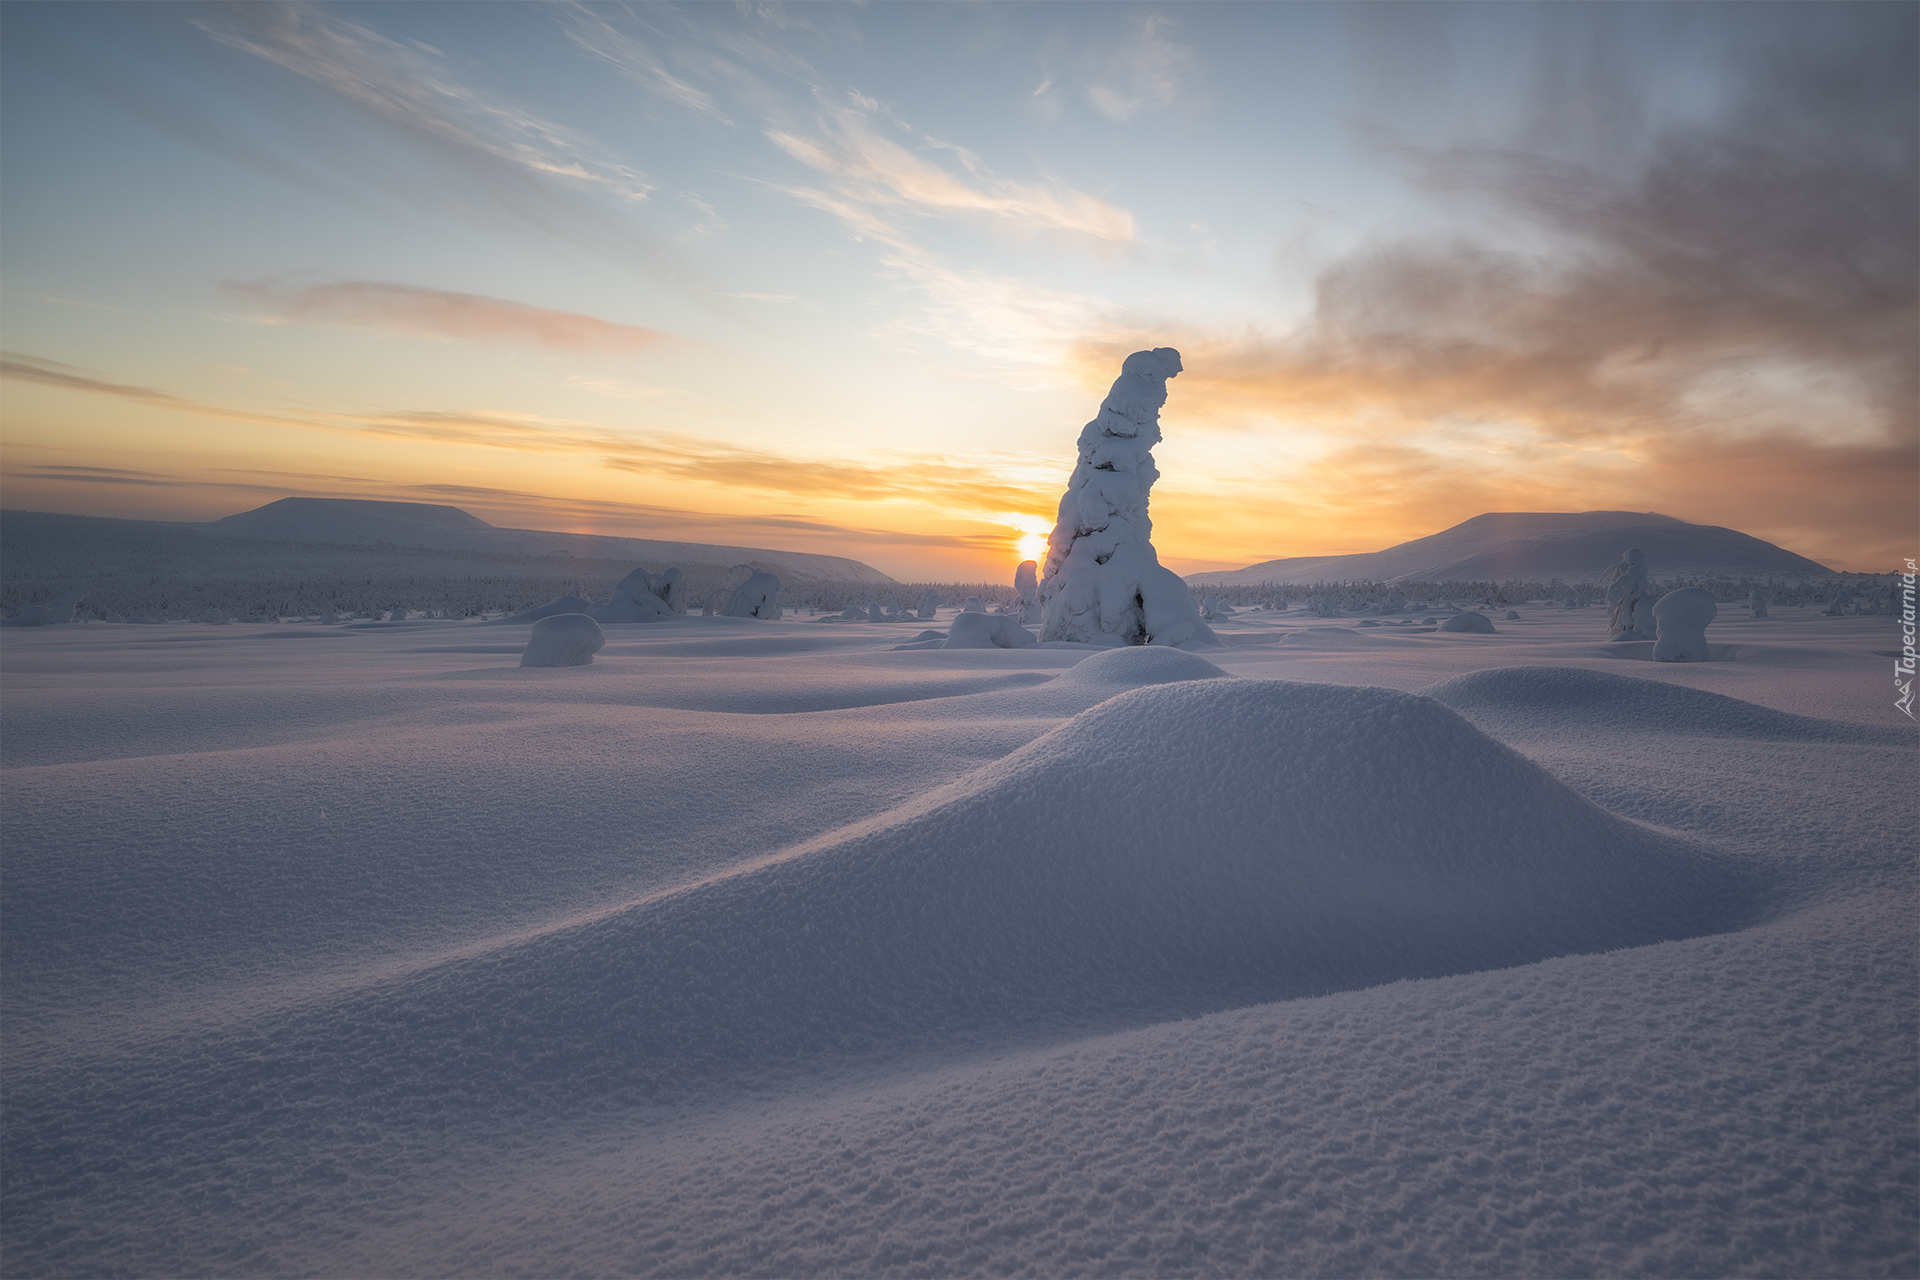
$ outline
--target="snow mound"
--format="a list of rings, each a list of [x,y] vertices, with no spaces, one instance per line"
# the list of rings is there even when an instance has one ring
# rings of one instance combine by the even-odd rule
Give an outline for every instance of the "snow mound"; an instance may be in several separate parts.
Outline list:
[[[605,644],[605,636],[597,622],[590,616],[578,612],[559,614],[540,619],[533,625],[528,644],[520,662],[521,667],[560,667],[590,665],[594,656]]]
[[[1223,678],[1230,674],[1211,662],[1188,651],[1160,646],[1130,646],[1123,649],[1109,649],[1093,654],[1050,682],[1050,688],[1083,687],[1118,690],[1187,681]]]
[[[1753,919],[1756,886],[1709,850],[1610,815],[1433,699],[1378,689],[1270,681],[1192,679],[1119,693],[995,763],[884,814],[740,871],[551,928],[363,991],[329,1008],[294,1012],[258,1040],[293,1065],[285,1095],[262,1083],[249,1104],[315,1114],[309,1079],[343,1100],[379,1095],[388,1108],[504,1106],[562,1097],[667,1098],[801,1069],[807,1057],[889,1053],[1016,1034],[1137,1025],[1221,1009],[1724,931]],[[253,1083],[279,1079],[275,1065],[255,1060],[230,1069]],[[389,1063],[393,1043],[410,1045],[404,1073]]]
[[[1657,628],[1653,657],[1656,661],[1679,662],[1712,660],[1706,638],[1706,627],[1717,617],[1717,605],[1710,591],[1691,586],[1664,594],[1651,608]]]
[[[1438,630],[1446,632],[1482,634],[1491,634],[1496,631],[1490,619],[1476,611],[1466,611],[1454,615],[1439,624]]]
[[[991,648],[1014,649],[1029,647],[1038,644],[1038,638],[1008,615],[966,611],[956,615],[942,647],[948,649],[968,649]]]
[[[534,623],[546,618],[566,614],[585,614],[596,607],[594,601],[577,595],[565,595],[547,603],[485,624],[490,626]]]
[[[1598,731],[1613,729],[1636,736],[1650,732],[1757,740],[1902,744],[1911,740],[1896,728],[1858,725],[1783,712],[1728,696],[1653,679],[1569,667],[1529,666],[1487,669],[1448,679],[1421,692],[1505,736],[1530,729],[1562,733],[1574,721]]]

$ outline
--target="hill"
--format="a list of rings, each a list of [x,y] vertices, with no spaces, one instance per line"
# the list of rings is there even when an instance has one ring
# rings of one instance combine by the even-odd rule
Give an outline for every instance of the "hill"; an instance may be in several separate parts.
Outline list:
[[[497,527],[454,506],[365,500],[288,497],[252,510],[195,526],[213,535],[290,542],[357,544],[388,542],[407,547],[641,562],[658,569],[674,564],[686,569],[751,563],[785,578],[808,578],[883,584],[894,580],[863,562],[836,556],[768,549]]]
[[[1376,552],[1332,557],[1296,557],[1266,561],[1243,568],[1188,575],[1189,583],[1227,585],[1250,583],[1302,584],[1320,581],[1480,581],[1531,580],[1600,581],[1628,547],[1641,547],[1656,575],[1770,575],[1794,578],[1832,576],[1833,570],[1768,542],[1725,527],[1692,524],[1657,513],[1597,511],[1576,513],[1485,513],[1435,534]]]

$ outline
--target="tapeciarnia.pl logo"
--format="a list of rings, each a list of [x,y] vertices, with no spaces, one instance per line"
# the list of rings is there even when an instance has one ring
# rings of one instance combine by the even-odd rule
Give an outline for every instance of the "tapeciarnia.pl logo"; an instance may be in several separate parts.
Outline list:
[[[1916,562],[1912,559],[1906,559],[1907,572],[1901,575],[1899,616],[1903,645],[1900,656],[1895,660],[1894,679],[1899,695],[1895,704],[1896,708],[1914,719],[1914,677],[1916,669]]]

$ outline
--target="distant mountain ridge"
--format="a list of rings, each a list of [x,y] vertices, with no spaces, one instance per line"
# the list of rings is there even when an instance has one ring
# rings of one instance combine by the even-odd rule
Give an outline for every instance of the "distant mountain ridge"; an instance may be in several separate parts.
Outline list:
[[[1189,583],[1223,585],[1270,583],[1299,585],[1320,581],[1536,581],[1599,582],[1630,546],[1644,550],[1654,575],[1765,574],[1787,577],[1832,577],[1832,570],[1771,543],[1728,528],[1692,524],[1657,513],[1594,511],[1574,513],[1484,513],[1440,532],[1376,552],[1330,557],[1293,557],[1262,562],[1242,568],[1187,575]]]
[[[446,505],[367,500],[288,497],[249,511],[193,526],[213,535],[281,541],[355,544],[377,541],[442,550],[471,550],[523,555],[554,555],[639,562],[660,570],[672,566],[751,564],[781,576],[888,584],[895,580],[869,565],[844,557],[769,549],[497,527],[461,509]]]

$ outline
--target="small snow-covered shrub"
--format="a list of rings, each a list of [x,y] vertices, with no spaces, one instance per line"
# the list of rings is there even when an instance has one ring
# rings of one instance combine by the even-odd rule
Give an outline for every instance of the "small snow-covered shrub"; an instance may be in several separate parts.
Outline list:
[[[1687,661],[1701,662],[1711,660],[1705,636],[1706,627],[1717,617],[1717,606],[1710,591],[1695,587],[1681,589],[1664,594],[1653,606],[1652,611],[1657,624],[1657,636],[1653,656],[1656,661],[1682,662]]]
[[[551,615],[534,623],[520,663],[521,667],[560,667],[590,665],[594,656],[605,644],[604,633],[593,617],[582,613]]]
[[[1769,601],[1767,592],[1761,588],[1754,588],[1750,594],[1748,602],[1751,616],[1755,618],[1768,618],[1768,605]]]
[[[943,601],[938,592],[928,588],[923,594],[919,602],[916,612],[916,620],[924,621],[933,620],[937,610]]]

